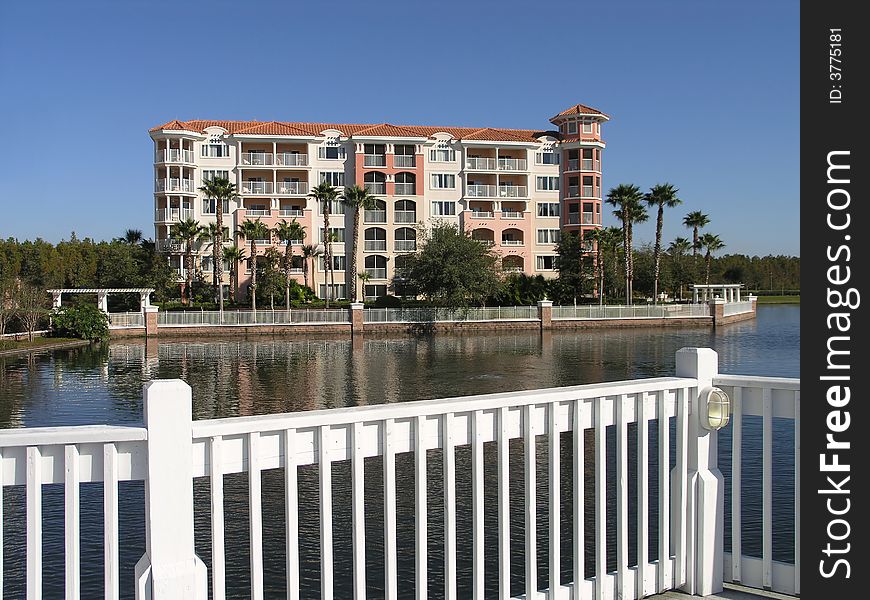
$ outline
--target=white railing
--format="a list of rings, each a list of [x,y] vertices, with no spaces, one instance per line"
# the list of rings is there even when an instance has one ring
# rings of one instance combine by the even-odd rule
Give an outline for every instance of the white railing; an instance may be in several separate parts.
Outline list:
[[[364,223],[386,223],[387,214],[385,210],[364,210]]]
[[[416,157],[413,155],[394,155],[394,168],[408,168],[415,167],[416,163]]]
[[[493,171],[497,170],[498,164],[497,160],[494,158],[480,158],[470,157],[466,159],[466,169],[477,170],[489,170]]]
[[[494,212],[490,211],[475,210],[473,209],[470,211],[473,218],[494,218]]]
[[[140,328],[145,326],[144,317],[143,312],[129,312],[125,313],[108,313],[110,328]]]
[[[279,216],[284,217],[303,217],[303,211],[298,209],[279,209]]]
[[[521,212],[509,210],[502,210],[501,214],[502,218],[519,219],[523,218],[523,213]]]
[[[800,379],[792,379],[749,376],[719,375],[713,378],[713,383],[727,393],[733,405],[730,427],[720,436],[723,474],[730,487],[730,511],[726,512],[726,532],[730,532],[730,543],[725,545],[724,564],[724,579],[751,587],[768,589],[787,594],[800,595]],[[774,488],[791,496],[793,513],[775,514],[773,508]],[[784,540],[792,535],[791,561],[774,559],[773,538]],[[780,465],[792,463],[790,470],[777,470],[777,484],[773,483],[774,462]],[[743,510],[750,501],[760,505],[760,511]],[[744,548],[744,542],[754,542],[754,548]],[[774,439],[780,449],[774,458]],[[744,428],[749,434],[744,437]]]
[[[416,183],[394,183],[394,195],[416,195]]]
[[[349,323],[350,319],[347,309],[291,309],[289,310],[258,310],[255,315],[253,311],[221,311],[158,311],[158,327],[179,327],[233,325],[278,325],[324,323]]]
[[[193,212],[191,209],[173,208],[166,208],[162,209],[156,209],[155,214],[155,221],[160,222],[179,222],[193,217]]]
[[[394,245],[396,252],[407,252],[416,250],[416,240],[395,240]]]
[[[524,245],[524,241],[522,240],[504,239],[501,240],[501,245],[504,246],[522,246]]]
[[[474,307],[458,309],[428,307],[410,308],[378,308],[364,309],[364,323],[416,323],[470,321],[490,321],[509,320],[538,321],[538,308],[534,306],[511,306],[507,307]]]
[[[365,182],[364,187],[369,193],[377,195],[384,195],[386,192],[386,184],[381,182]]]
[[[267,209],[250,209],[242,207],[245,212],[245,217],[262,217],[271,215],[271,210]]]
[[[308,193],[308,182],[278,182],[276,186],[276,193],[286,195],[304,195]]]
[[[741,301],[739,302],[726,302],[723,307],[723,316],[727,316],[732,315],[752,312],[752,301]]]
[[[241,157],[242,165],[251,166],[267,166],[273,164],[273,153],[257,152],[248,152],[242,153]]]
[[[394,218],[396,223],[400,223],[407,224],[416,223],[416,212],[412,211],[396,210],[394,213]]]
[[[387,244],[386,240],[364,240],[364,251],[367,252],[386,251]]]
[[[364,166],[369,167],[386,167],[386,155],[382,154],[364,154]]]
[[[528,196],[528,190],[527,186],[511,185],[498,185],[498,195],[501,197],[524,197]]]
[[[635,305],[630,306],[608,305],[553,306],[552,319],[557,320],[604,319],[634,319],[657,318],[683,318],[710,317],[709,304],[665,304],[651,305]]]
[[[498,186],[492,185],[470,184],[466,186],[465,195],[469,197],[498,197]]]
[[[308,166],[308,158],[306,154],[298,153],[279,153],[275,155],[275,164],[279,166]]]
[[[243,181],[241,185],[241,194],[270,194],[273,190],[273,182]]]
[[[527,159],[502,158],[498,158],[498,169],[502,171],[523,171],[527,169]]]
[[[177,149],[164,149],[157,150],[156,157],[156,162],[161,163],[194,163],[194,151]]]
[[[173,178],[168,179],[160,179],[156,180],[156,191],[161,192],[195,192],[196,188],[193,180]]]
[[[156,239],[156,250],[159,252],[180,252],[184,251],[185,244],[181,240],[167,239]]]

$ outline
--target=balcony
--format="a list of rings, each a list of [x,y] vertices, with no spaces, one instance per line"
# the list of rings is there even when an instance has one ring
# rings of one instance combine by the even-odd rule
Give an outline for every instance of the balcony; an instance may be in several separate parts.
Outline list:
[[[469,197],[498,197],[498,186],[492,185],[470,184],[466,186],[465,196]]]
[[[184,244],[181,240],[169,239],[156,239],[156,250],[159,252],[184,252]]]
[[[525,245],[523,240],[508,239],[502,239],[501,241],[501,245],[504,246],[521,246]]]
[[[490,211],[485,211],[471,209],[471,216],[474,218],[494,218],[494,213]]]
[[[303,217],[303,211],[298,209],[279,209],[279,217]]]
[[[254,240],[256,245],[259,246],[271,246],[273,242],[272,241],[271,239],[256,239],[258,240]],[[247,241],[250,243],[250,240]]]
[[[194,154],[192,150],[170,149],[162,149],[157,151],[156,155],[155,162],[160,163],[176,164],[189,163],[194,163]]]
[[[273,192],[273,182],[247,181],[243,181],[241,185],[241,194],[255,195],[270,194]]]
[[[155,210],[155,222],[159,222],[163,223],[170,222],[179,222],[193,217],[193,212],[191,209],[173,208],[165,208]]]
[[[279,153],[275,155],[275,166],[308,166],[308,158],[306,154],[296,153]]]
[[[386,155],[382,154],[365,154],[363,164],[366,167],[386,167]]]
[[[513,219],[522,219],[524,213],[515,211],[503,210],[501,213],[502,218]]]
[[[416,240],[395,240],[395,252],[410,252],[416,250]]]
[[[498,193],[499,197],[528,197],[528,189],[526,186],[508,185],[500,185],[498,188]]]
[[[416,166],[416,157],[413,155],[394,155],[394,168],[411,168]]]
[[[582,189],[582,197],[587,198],[594,197],[594,190],[593,186],[583,186]]]
[[[466,169],[471,170],[483,170],[494,171],[498,170],[498,161],[494,158],[486,158],[472,157],[466,159]]]
[[[567,164],[566,171],[578,171],[579,169],[579,159],[568,159]]]
[[[582,223],[585,224],[595,224],[595,213],[586,212],[582,214]]]
[[[395,183],[394,195],[416,195],[415,187],[416,187],[414,183]]]
[[[498,170],[503,171],[523,171],[527,170],[527,159],[502,158],[498,158]]]
[[[173,178],[168,179],[158,179],[156,182],[156,188],[157,192],[173,192],[194,193],[197,191],[193,180]]]
[[[249,152],[241,154],[241,164],[248,166],[270,166],[274,164],[274,158],[272,153],[256,152]]]
[[[396,223],[404,223],[402,224],[415,223],[416,221],[416,211],[406,211],[396,210],[394,214]]]
[[[387,223],[387,214],[386,210],[364,210],[364,221],[367,223]]]
[[[364,240],[364,251],[369,252],[381,252],[386,251],[387,244],[385,240]]]
[[[386,268],[365,268],[365,272],[369,275],[370,279],[376,279],[374,280],[382,279],[386,279]]]
[[[567,192],[567,196],[565,197],[574,198],[579,197],[579,187],[577,186],[569,186]]]
[[[267,217],[271,215],[271,211],[267,209],[243,209],[246,211],[245,214],[246,217]]]
[[[386,184],[381,182],[364,182],[364,188],[370,193],[376,195],[386,195]]]
[[[523,267],[517,266],[511,266],[507,267],[503,267],[502,271],[506,273],[519,273],[523,272]]]
[[[276,193],[282,195],[306,195],[308,192],[308,182],[279,182],[277,185]]]

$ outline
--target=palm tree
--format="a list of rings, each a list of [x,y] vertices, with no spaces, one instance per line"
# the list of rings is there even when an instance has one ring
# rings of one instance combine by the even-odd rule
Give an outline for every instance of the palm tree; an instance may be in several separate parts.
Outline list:
[[[648,207],[657,207],[656,235],[654,249],[654,293],[653,295],[654,303],[657,303],[658,297],[658,287],[660,272],[661,242],[663,223],[664,207],[672,208],[678,205],[682,202],[676,195],[679,190],[669,183],[654,185],[644,197]]]
[[[302,245],[303,271],[304,285],[308,287],[309,260],[321,254],[317,246],[313,245]]]
[[[290,291],[292,260],[292,241],[303,240],[306,235],[305,228],[295,218],[289,223],[282,219],[277,225],[275,229],[275,233],[279,240],[285,243],[284,263],[285,279],[285,307],[289,312],[290,306]]]
[[[198,239],[203,245],[205,248],[214,247],[216,240],[220,239],[221,240],[226,239],[229,233],[228,227],[224,227],[222,235],[218,235],[216,223],[209,223],[208,225],[203,227],[203,231],[199,234]],[[213,281],[213,285],[217,289],[219,280],[218,277],[218,269],[213,265],[212,269]],[[221,242],[218,242],[218,247],[220,247]]]
[[[329,302],[334,290],[334,272],[332,262],[330,225],[329,220],[331,205],[334,200],[338,198],[339,194],[338,190],[328,182],[324,181],[314,187],[308,195],[320,203],[320,209],[323,215],[324,221],[324,259],[327,271],[331,276],[331,285],[327,285],[326,299],[326,307],[329,308]]]
[[[215,203],[216,226],[214,232],[220,236],[220,240],[216,235],[213,239],[213,278],[215,290],[219,305],[219,310],[223,311],[222,272],[221,250],[223,241],[223,204],[237,198],[238,192],[236,185],[230,182],[228,178],[216,177],[205,181],[203,186],[198,189],[205,194],[205,198]]]
[[[603,261],[602,242],[605,235],[603,227],[585,231],[583,239],[594,243],[596,248],[595,263],[595,269],[598,276],[596,285],[599,298],[599,304],[603,303],[604,276],[603,267]]]
[[[142,231],[137,229],[128,229],[125,231],[124,240],[127,244],[134,245],[138,244],[142,241],[143,237]]]
[[[357,257],[359,242],[360,210],[373,210],[376,206],[376,197],[372,195],[366,188],[356,185],[346,188],[341,197],[345,203],[351,210],[354,216],[353,223],[353,231],[352,235],[349,274],[353,286],[353,290],[350,296],[351,302],[356,302],[357,296],[356,273]]]
[[[361,281],[363,288],[363,300],[365,296],[365,284],[371,279],[371,275],[366,271],[362,271],[355,276]],[[354,302],[356,299],[354,296]]]
[[[629,184],[622,184],[610,190],[607,195],[607,203],[618,208],[614,211],[614,215],[622,221],[622,226],[625,270],[626,292],[626,304],[632,304],[633,290],[633,267],[632,244],[632,231],[634,223],[646,221],[648,216],[642,204],[643,195],[638,186]]]
[[[194,218],[189,218],[171,226],[170,234],[171,238],[183,242],[185,246],[184,254],[185,258],[186,281],[185,286],[186,304],[190,303],[193,278],[194,265],[193,254],[193,245],[198,239],[204,228]]]
[[[719,237],[720,236],[709,233],[705,233],[700,237],[698,242],[700,246],[706,249],[705,258],[706,267],[705,278],[705,285],[709,285],[709,281],[712,261],[712,253],[725,247],[725,245]]]
[[[681,265],[681,257],[685,255],[692,247],[692,243],[687,239],[682,237],[678,237],[673,240],[669,246],[668,251],[673,259],[675,272],[677,275],[677,282],[679,285],[679,297],[681,301],[683,298],[683,285]]]
[[[235,245],[223,248],[222,255],[223,259],[228,262],[230,273],[230,298],[235,302],[238,286],[238,263],[245,259],[245,250]]]
[[[251,286],[252,307],[254,314],[256,320],[256,298],[257,264],[257,239],[267,239],[271,234],[271,229],[263,223],[258,218],[253,221],[247,219],[238,226],[237,235],[246,239],[250,245],[250,257],[248,260],[251,273]]]
[[[699,230],[709,224],[710,221],[708,216],[700,211],[694,211],[687,214],[682,222],[687,228],[691,228],[693,231],[692,245],[693,251],[693,257],[697,257],[700,248],[699,241]]]

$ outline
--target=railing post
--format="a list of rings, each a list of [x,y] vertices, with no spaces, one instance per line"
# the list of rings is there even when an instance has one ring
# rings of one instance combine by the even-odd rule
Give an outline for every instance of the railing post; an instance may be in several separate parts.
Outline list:
[[[718,356],[714,350],[707,348],[682,348],[676,354],[676,376],[697,379],[697,386],[690,398],[690,412],[688,420],[687,484],[686,547],[686,583],[682,590],[688,593],[704,596],[720,592],[723,588],[724,516],[724,480],[717,463],[718,432],[706,430],[701,424],[702,412],[699,401],[699,393],[712,385],[713,378],[718,374]],[[672,522],[683,515],[674,514]]]
[[[147,431],[147,470],[145,482],[145,516],[146,552],[135,566],[136,600],[207,600],[207,571],[203,562],[194,553],[194,529],[191,388],[181,380],[150,381],[144,387],[144,420]]]
[[[364,329],[364,304],[360,302],[355,302],[350,305],[350,317],[352,334],[362,333]]]
[[[145,333],[146,337],[155,337],[158,333],[158,314],[159,308],[156,306],[148,305],[143,308],[143,314],[145,329]]]
[[[552,326],[552,319],[553,303],[549,300],[541,300],[537,302],[538,312],[538,317],[540,321],[540,326],[541,330],[549,330]]]
[[[718,298],[714,298],[709,301],[710,316],[711,315],[714,328],[718,325],[721,325],[724,319],[724,312],[725,300]]]

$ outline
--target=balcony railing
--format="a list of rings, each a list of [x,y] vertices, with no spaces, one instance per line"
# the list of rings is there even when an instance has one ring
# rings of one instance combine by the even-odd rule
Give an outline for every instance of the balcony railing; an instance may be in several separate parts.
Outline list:
[[[298,209],[279,209],[279,216],[284,217],[299,217],[303,216],[303,211]]]
[[[386,279],[386,268],[365,268],[365,272],[368,274],[371,279]]]
[[[165,208],[155,210],[155,222],[177,222],[188,219],[193,217],[193,212],[191,209],[173,208]]]
[[[406,168],[415,167],[416,163],[416,157],[413,155],[394,155],[394,168]]]
[[[275,165],[280,166],[308,166],[308,158],[306,154],[298,153],[279,153],[275,155]]]
[[[569,186],[567,192],[567,197],[572,198],[580,197],[579,196],[579,187],[577,186]]]
[[[594,197],[594,190],[593,186],[583,186],[582,189],[582,197],[589,198]]]
[[[516,273],[523,272],[523,267],[517,266],[511,266],[507,267],[503,267],[503,272],[510,273]]]
[[[246,153],[242,153],[241,158],[242,165],[259,166],[269,166],[274,164],[273,153],[253,152],[248,152]]]
[[[244,209],[247,217],[262,217],[271,215],[271,211],[268,209]]]
[[[498,191],[499,197],[528,197],[528,189],[526,186],[508,185],[498,185]]]
[[[416,251],[416,240],[395,240],[395,252],[401,252]]]
[[[394,214],[396,224],[397,223],[405,223],[407,224],[416,222],[416,211],[406,211],[396,210]]]
[[[415,187],[416,187],[414,183],[395,183],[395,187],[394,192],[395,195],[416,195]]]
[[[479,158],[471,157],[466,159],[466,169],[475,170],[487,170],[494,171],[498,169],[498,161],[494,158]]]
[[[524,241],[522,240],[506,239],[502,239],[501,241],[501,245],[504,246],[522,246],[524,245]]]
[[[472,238],[473,240],[490,247],[495,245],[495,240],[476,238]]]
[[[386,155],[382,154],[364,154],[364,167],[386,167]]]
[[[470,184],[466,186],[465,195],[469,197],[498,197],[498,186],[492,185]]]
[[[524,213],[520,212],[507,210],[503,210],[501,214],[502,218],[519,219],[523,218]]]
[[[498,158],[498,169],[502,171],[525,171],[527,168],[527,159],[502,158]]]
[[[271,182],[243,181],[241,185],[241,194],[251,194],[255,195],[270,194],[273,192],[273,183]]]
[[[184,244],[181,240],[169,239],[156,239],[156,250],[159,252],[180,252],[184,251]]]
[[[387,246],[386,240],[364,240],[364,251],[368,252],[385,251]]]
[[[494,213],[490,211],[485,211],[472,209],[471,212],[473,218],[494,218]]]
[[[384,195],[386,192],[386,184],[378,182],[366,182],[363,187],[372,194],[379,195]]]
[[[567,166],[566,170],[569,171],[578,171],[579,169],[579,159],[569,159],[567,162]]]
[[[180,163],[194,163],[194,151],[178,149],[162,149],[157,151],[156,156],[156,162],[161,163],[171,163],[175,164]]]
[[[193,180],[173,178],[167,179],[158,179],[156,182],[156,188],[158,192],[180,192],[195,193],[196,188]]]
[[[271,239],[257,239],[256,238],[255,243],[258,247],[261,246],[271,246],[273,242],[272,241]],[[247,241],[250,243],[250,240]]]
[[[387,214],[386,210],[364,210],[364,221],[367,223],[386,223],[387,219]]]
[[[585,224],[595,224],[595,215],[594,213],[584,212],[586,213],[582,213],[582,223]]]
[[[276,193],[283,195],[304,195],[308,193],[308,182],[279,182],[277,185]]]

